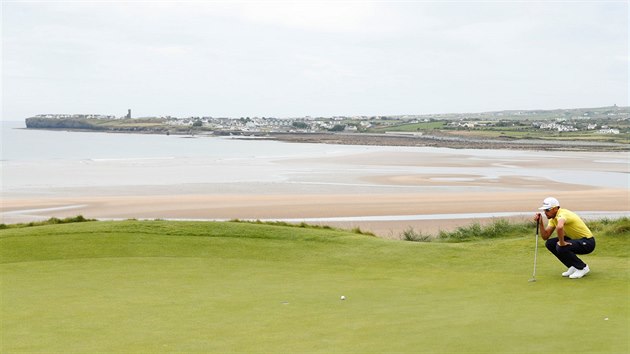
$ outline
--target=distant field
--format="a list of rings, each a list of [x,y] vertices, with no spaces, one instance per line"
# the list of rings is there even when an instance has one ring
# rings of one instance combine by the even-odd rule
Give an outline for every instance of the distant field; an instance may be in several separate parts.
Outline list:
[[[471,138],[498,138],[521,139],[565,140],[578,141],[606,142],[624,144],[630,144],[630,133],[623,133],[614,135],[610,134],[603,134],[591,131],[565,132],[561,133],[554,131],[517,127],[494,127],[469,129],[463,128],[447,128],[445,122],[429,122],[423,123],[404,124],[374,129],[373,132],[412,132],[430,134],[438,134],[459,135]]]
[[[436,121],[434,122],[413,123],[409,124],[401,123],[400,125],[396,125],[392,126],[373,129],[374,132],[383,133],[387,131],[398,132],[415,132],[428,130],[441,129],[446,126],[446,121]]]
[[[596,253],[584,257],[593,271],[580,281],[561,278],[562,266],[541,246],[538,256],[537,282],[531,283],[534,251],[534,229],[507,237],[465,242],[417,242],[391,241],[339,230],[239,223],[143,221],[91,222],[0,229],[1,333],[0,352],[110,352],[377,353],[437,353],[627,353],[629,349],[630,220],[590,223],[598,238]]]

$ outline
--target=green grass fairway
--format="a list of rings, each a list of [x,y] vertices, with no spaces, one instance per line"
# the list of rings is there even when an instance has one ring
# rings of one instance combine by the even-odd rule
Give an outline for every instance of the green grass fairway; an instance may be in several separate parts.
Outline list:
[[[345,353],[489,353],[627,353],[629,349],[629,236],[627,224],[618,228],[619,232],[598,234],[596,252],[584,257],[592,270],[584,279],[572,280],[559,276],[566,269],[539,244],[537,282],[528,282],[533,272],[534,232],[519,237],[459,243],[390,241],[342,231],[244,223],[126,221],[61,224],[0,230],[1,320],[0,353],[38,352],[81,353],[94,352]]]

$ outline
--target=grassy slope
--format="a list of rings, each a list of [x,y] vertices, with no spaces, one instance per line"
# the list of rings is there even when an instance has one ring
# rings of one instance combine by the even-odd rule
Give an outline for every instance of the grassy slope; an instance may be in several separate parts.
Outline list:
[[[52,225],[0,231],[0,269],[2,292],[0,352],[144,352],[167,351],[229,352],[515,352],[552,352],[556,353],[629,352],[629,293],[628,233],[598,236],[598,247],[594,255],[584,256],[593,271],[582,280],[571,280],[558,276],[564,269],[543,247],[539,250],[537,283],[529,283],[533,263],[534,235],[507,239],[461,243],[422,243],[389,241],[338,231],[234,223],[156,222],[127,221]]]

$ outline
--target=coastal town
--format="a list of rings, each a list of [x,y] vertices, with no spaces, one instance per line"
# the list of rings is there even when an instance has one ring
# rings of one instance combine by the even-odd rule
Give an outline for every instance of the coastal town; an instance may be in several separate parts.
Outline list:
[[[240,117],[236,118],[204,116],[178,117],[169,116],[149,117],[132,117],[132,112],[129,108],[126,115],[119,116],[94,114],[42,114],[26,119],[27,128],[83,128],[78,122],[88,123],[96,129],[102,127],[114,130],[128,128],[140,130],[147,129],[157,129],[175,132],[188,131],[240,134],[257,133],[306,133],[329,132],[364,133],[380,133],[393,132],[413,134],[421,134],[429,130],[461,130],[534,131],[563,133],[578,132],[589,132],[594,134],[613,135],[628,133],[630,125],[630,107],[612,106],[597,108],[545,110],[522,110],[473,113],[459,113],[416,115],[362,116],[304,117]]]

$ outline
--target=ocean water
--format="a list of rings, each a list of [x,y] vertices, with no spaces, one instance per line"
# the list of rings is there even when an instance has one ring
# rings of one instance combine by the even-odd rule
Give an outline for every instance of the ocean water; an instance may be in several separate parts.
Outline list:
[[[1,157],[3,161],[69,160],[128,159],[177,158],[203,157],[208,158],[228,158],[293,157],[316,156],[340,152],[365,151],[370,149],[362,147],[322,145],[318,144],[291,144],[253,139],[244,140],[228,138],[206,137],[196,137],[177,135],[168,135],[58,131],[26,129],[24,122],[2,122],[2,146]]]
[[[309,193],[328,192],[333,193],[418,192],[448,188],[448,192],[479,190],[478,186],[465,186],[432,187],[368,182],[365,176],[410,175],[430,175],[437,182],[465,182],[473,179],[494,180],[515,176],[535,180],[550,180],[567,184],[628,189],[628,153],[597,153],[496,150],[458,150],[444,148],[359,146],[288,143],[267,140],[165,135],[53,131],[25,129],[24,122],[2,122],[0,159],[2,197],[73,195],[77,193],[112,193],[112,187],[134,188],[141,193],[194,193],[250,192]],[[366,159],[354,161],[352,157],[392,152],[392,160],[375,162]],[[396,153],[413,154],[413,164],[396,162]],[[450,159],[456,163],[441,165],[425,163],[431,159]],[[537,167],[527,168],[514,162],[534,162]],[[344,158],[345,163],[334,162],[338,158]],[[472,168],[470,162],[481,162]]]
[[[298,167],[277,163],[284,160],[334,157],[390,149],[376,147],[287,143],[258,139],[240,139],[225,137],[194,137],[177,135],[121,134],[94,132],[75,132],[26,129],[23,122],[2,122],[1,145],[2,194],[6,197],[73,194],[72,188],[95,188],[90,192],[99,192],[98,188],[115,187],[137,187],[158,186],[163,188],[159,192],[169,193],[163,187],[176,186],[180,192],[183,186],[199,185],[212,186],[208,192],[221,192],[219,184],[287,182],[293,176],[303,173],[314,175],[323,171],[302,166]]]

